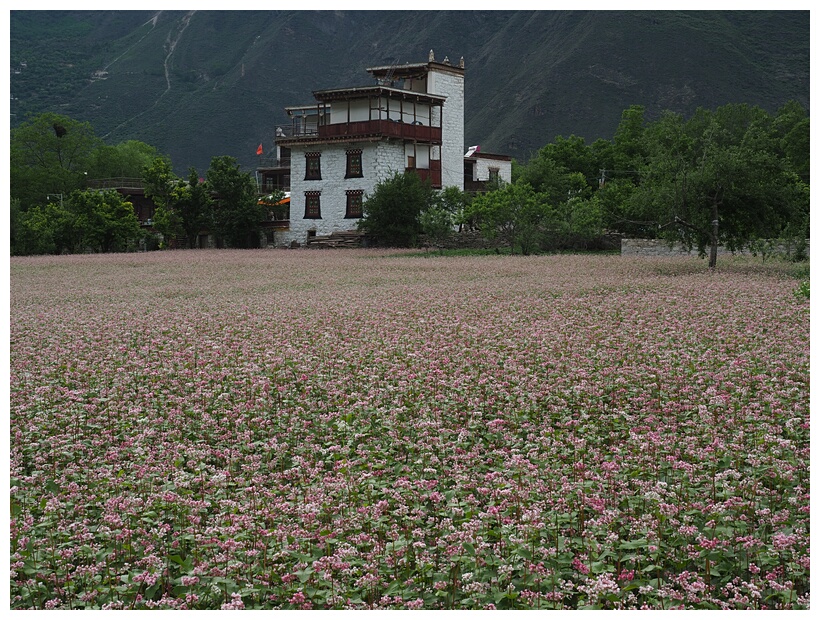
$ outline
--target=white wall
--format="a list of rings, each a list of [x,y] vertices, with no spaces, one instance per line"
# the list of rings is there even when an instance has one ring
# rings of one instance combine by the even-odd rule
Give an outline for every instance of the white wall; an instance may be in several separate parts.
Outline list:
[[[428,92],[432,94],[441,95],[448,97],[443,106],[441,123],[442,131],[442,146],[441,150],[442,170],[442,187],[455,186],[462,190],[464,189],[463,166],[464,144],[464,76],[433,68],[428,74]],[[434,108],[434,118],[436,113]]]
[[[328,144],[292,147],[291,182],[290,230],[275,232],[275,245],[288,245],[294,240],[301,244],[306,242],[308,231],[314,230],[317,235],[328,235],[333,232],[355,229],[359,220],[345,218],[347,199],[345,190],[363,190],[365,199],[373,192],[377,183],[385,180],[397,172],[402,172],[405,167],[405,155],[404,144],[382,141],[374,143],[364,143]],[[361,149],[363,177],[345,179],[347,159],[346,150]],[[321,180],[305,180],[305,152],[321,152]],[[320,205],[321,219],[305,219],[305,191],[321,191]]]
[[[487,181],[490,177],[490,168],[497,168],[499,171],[499,177],[507,183],[511,183],[511,161],[481,158],[480,153],[475,157],[469,158],[475,160],[474,180],[479,181]]]

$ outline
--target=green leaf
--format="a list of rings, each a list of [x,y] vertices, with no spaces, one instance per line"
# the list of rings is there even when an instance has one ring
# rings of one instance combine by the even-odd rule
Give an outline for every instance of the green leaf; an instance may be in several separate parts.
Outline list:
[[[299,571],[295,571],[295,575],[299,578],[300,583],[304,583],[309,580],[314,571],[312,567],[308,567]]]

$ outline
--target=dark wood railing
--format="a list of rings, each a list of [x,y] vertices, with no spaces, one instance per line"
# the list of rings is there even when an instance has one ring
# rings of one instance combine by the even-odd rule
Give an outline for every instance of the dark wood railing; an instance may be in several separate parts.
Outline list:
[[[338,123],[319,126],[318,137],[323,138],[350,136],[379,135],[426,142],[441,142],[442,132],[440,127],[433,127],[419,124],[407,123],[385,120],[372,120],[346,123]]]
[[[431,169],[405,168],[409,172],[411,171],[416,173],[421,179],[423,181],[429,180],[432,187],[435,188],[442,188],[441,170]]]

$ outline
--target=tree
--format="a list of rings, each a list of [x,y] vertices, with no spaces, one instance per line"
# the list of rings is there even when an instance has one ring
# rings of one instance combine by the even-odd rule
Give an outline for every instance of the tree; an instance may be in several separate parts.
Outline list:
[[[614,175],[632,174],[643,166],[647,157],[645,134],[646,125],[645,120],[645,107],[638,105],[632,105],[622,113],[621,120],[615,132],[612,143],[612,148],[609,152],[612,161],[604,167],[612,170]]]
[[[235,158],[228,156],[213,157],[206,175],[208,186],[215,196],[213,218],[216,233],[224,238],[231,247],[246,248],[259,246],[262,222],[265,216],[264,207],[258,204],[256,185],[250,174],[241,172]]]
[[[556,248],[567,249],[580,249],[588,247],[600,239],[603,232],[603,209],[600,201],[589,186],[583,173],[577,172],[569,175],[569,180],[575,187],[569,190],[567,199],[558,203],[555,210],[555,223],[552,227],[553,244]]]
[[[152,199],[156,206],[154,217],[154,228],[167,239],[179,236],[185,236],[188,248],[197,247],[197,239],[200,231],[212,227],[213,203],[209,186],[201,182],[195,168],[190,168],[187,182],[176,176],[172,171],[170,162],[165,158],[157,157],[147,166],[143,168],[142,176],[146,195]]]
[[[48,194],[67,196],[72,190],[84,188],[93,152],[102,144],[89,123],[81,122],[53,113],[43,113],[11,131],[10,140],[10,197],[19,199],[23,211],[34,205],[46,204]]]
[[[156,157],[147,165],[143,167],[142,174],[145,196],[152,200],[156,206],[153,218],[153,228],[167,240],[185,234],[181,216],[176,209],[176,202],[175,191],[184,182],[173,173],[170,161],[164,157]]]
[[[50,202],[44,205],[35,205],[21,215],[13,249],[14,253],[21,255],[44,254],[59,254],[73,251],[78,235],[74,225],[75,217],[59,202]]]
[[[593,184],[598,177],[600,167],[595,152],[585,144],[584,138],[572,135],[568,139],[558,135],[552,143],[546,145],[540,150],[539,155],[550,159],[562,169],[570,173],[581,173],[588,184]]]
[[[208,228],[212,225],[213,209],[213,202],[210,189],[206,184],[201,182],[195,168],[191,166],[187,183],[177,185],[172,194],[172,199],[180,219],[180,225],[186,236],[189,248],[195,248],[197,244],[197,239],[201,230]]]
[[[469,207],[466,214],[472,221],[476,222],[484,235],[489,238],[501,237],[514,253],[517,246],[525,256],[536,250],[544,240],[555,218],[555,212],[549,205],[547,196],[538,193],[527,183],[519,182],[505,185],[501,189],[476,196]]]
[[[430,206],[419,214],[419,222],[423,233],[431,244],[439,246],[452,236],[456,220],[452,213],[439,203]]]
[[[520,174],[517,182],[529,185],[537,193],[546,196],[548,201],[553,204],[566,199],[569,191],[573,188],[569,177],[570,171],[550,157],[547,150],[542,149],[534,158],[530,160]]]
[[[90,250],[94,252],[124,251],[141,237],[142,233],[132,205],[116,191],[76,190],[63,200],[50,202],[44,205],[35,205],[22,215],[16,240],[17,254],[74,253]]]
[[[136,140],[131,140],[115,145],[100,145],[91,153],[88,164],[88,179],[117,178],[141,178],[143,170],[146,166],[150,166],[159,155],[155,147]]]
[[[441,245],[452,236],[456,226],[463,223],[464,211],[465,207],[468,203],[468,198],[465,192],[454,186],[450,186],[439,192],[434,192],[430,204],[419,214],[419,221],[423,233],[433,245]]]
[[[414,245],[423,229],[420,219],[421,214],[433,204],[434,195],[429,183],[423,181],[414,171],[399,173],[395,173],[387,179],[377,184],[372,195],[367,196],[363,204],[363,217],[359,224],[359,228],[364,231],[379,244],[385,246],[406,247]]]
[[[801,187],[801,182],[776,151],[777,141],[770,117],[759,108],[730,103],[712,112],[700,108],[688,122],[679,115],[668,113],[647,129],[648,159],[642,170],[642,183],[630,197],[636,211],[653,215],[661,228],[661,236],[698,248],[703,255],[709,247],[709,268],[716,267],[718,244],[724,244],[731,249],[739,249],[755,238],[778,236],[790,221],[808,212],[807,193]]]
[[[807,111],[796,101],[789,101],[778,111],[774,121],[775,130],[779,140],[779,151],[788,164],[789,168],[805,183],[809,183],[810,165],[810,122]]]
[[[79,247],[75,247],[73,251],[83,251],[87,249],[97,252],[110,252],[127,250],[129,242],[135,243],[142,235],[139,223],[131,203],[127,201],[115,190],[98,191],[92,190],[74,191],[69,198],[69,210],[77,217],[74,225],[80,234]]]

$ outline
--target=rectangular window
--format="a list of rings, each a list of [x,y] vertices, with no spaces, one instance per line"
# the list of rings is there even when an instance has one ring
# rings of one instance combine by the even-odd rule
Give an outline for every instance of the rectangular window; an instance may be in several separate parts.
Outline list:
[[[304,219],[321,219],[320,198],[320,192],[311,191],[313,192],[305,192],[305,212]]]
[[[345,178],[363,177],[362,164],[362,150],[351,150],[346,152],[347,158],[347,165]]]
[[[346,207],[346,213],[345,218],[361,218],[363,215],[363,209],[362,205],[363,201],[363,190],[346,190],[346,196],[347,200]]]
[[[306,169],[305,180],[321,180],[321,171],[320,164],[321,152],[312,152],[310,153],[305,153],[306,161]]]
[[[499,178],[499,168],[491,168],[493,167],[489,168],[489,180],[492,181],[497,182]]]

